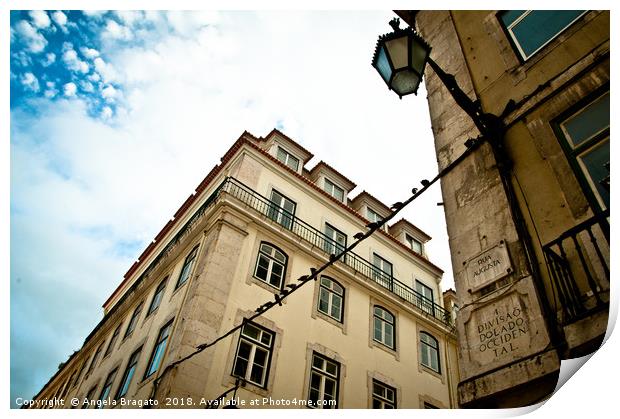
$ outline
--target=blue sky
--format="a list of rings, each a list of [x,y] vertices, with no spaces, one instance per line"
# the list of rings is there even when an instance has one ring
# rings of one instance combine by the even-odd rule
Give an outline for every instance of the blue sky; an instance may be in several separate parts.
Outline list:
[[[11,283],[11,399],[33,396],[83,340],[102,315],[101,305],[120,282],[126,270],[208,172],[245,129],[260,137],[277,127],[316,154],[310,166],[323,159],[359,185],[354,194],[366,190],[388,204],[404,199],[420,179],[434,177],[436,165],[424,88],[417,96],[400,100],[388,90],[370,64],[377,36],[390,31],[391,12],[149,12],[11,11],[10,34]],[[438,187],[405,212],[405,216],[434,237],[428,249],[432,261],[444,268],[447,286],[453,284],[443,214],[436,205],[442,198]]]

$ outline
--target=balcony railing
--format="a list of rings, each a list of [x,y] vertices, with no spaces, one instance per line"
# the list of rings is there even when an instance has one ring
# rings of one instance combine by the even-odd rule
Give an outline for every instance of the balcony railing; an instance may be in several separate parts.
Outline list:
[[[209,198],[209,202],[213,202],[222,192],[228,193],[247,205],[328,254],[343,249],[342,245],[268,199],[253,190],[234,178],[227,178]],[[408,286],[372,264],[353,252],[347,252],[339,261],[401,298],[412,304],[424,312],[448,325],[452,324],[450,313],[443,308]]]
[[[593,217],[568,230],[557,238],[543,247],[543,251],[552,280],[553,293],[558,296],[561,305],[558,309],[560,316],[560,323],[564,325],[569,324],[582,318],[592,311],[608,306],[609,300],[608,294],[610,277],[609,272],[609,209],[601,214]]]

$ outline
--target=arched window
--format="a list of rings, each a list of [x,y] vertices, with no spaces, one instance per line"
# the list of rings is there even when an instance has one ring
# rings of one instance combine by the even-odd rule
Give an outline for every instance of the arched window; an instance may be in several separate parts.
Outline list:
[[[439,351],[439,347],[438,342],[433,336],[425,332],[420,332],[420,344],[421,364],[424,366],[429,368],[438,373],[440,373]]]
[[[318,311],[340,322],[343,322],[344,298],[344,288],[336,281],[323,275],[320,282],[318,304]]]
[[[392,349],[395,349],[395,339],[394,335],[395,325],[395,317],[388,311],[382,307],[378,306],[374,306],[374,326],[373,337],[374,341],[378,342]]]
[[[286,270],[287,258],[286,254],[274,246],[263,241],[260,245],[254,276],[258,279],[278,289],[281,289]]]

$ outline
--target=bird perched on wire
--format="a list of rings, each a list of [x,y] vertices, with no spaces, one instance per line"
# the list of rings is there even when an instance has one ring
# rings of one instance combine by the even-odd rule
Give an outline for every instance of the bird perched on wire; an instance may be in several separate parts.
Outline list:
[[[426,180],[428,179],[423,179],[421,182],[421,183],[424,187],[428,187],[430,185],[430,181]]]

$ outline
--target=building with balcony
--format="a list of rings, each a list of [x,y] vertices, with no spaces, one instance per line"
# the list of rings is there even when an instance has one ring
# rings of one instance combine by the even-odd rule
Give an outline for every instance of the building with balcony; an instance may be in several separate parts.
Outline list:
[[[352,251],[340,257],[314,280],[303,282],[303,278],[335,256],[371,223],[389,215],[392,210],[365,191],[350,199],[354,183],[322,161],[309,170],[305,168],[313,154],[276,129],[263,139],[244,132],[133,264],[104,306],[104,317],[86,339],[81,349],[69,358],[34,399],[38,401],[79,398],[81,408],[122,408],[157,402],[158,407],[208,407],[213,400],[238,400],[242,407],[381,408],[455,408],[458,373],[455,331],[451,311],[455,297],[450,295],[448,310],[444,309],[440,283],[443,271],[429,260],[424,244],[431,238],[404,218],[366,238]],[[166,367],[237,326],[239,330],[191,358],[166,371]],[[251,321],[260,306],[286,295],[292,288],[296,292]],[[237,387],[223,398],[219,396]]]
[[[459,341],[459,405],[465,407],[508,407],[528,405],[545,399],[555,389],[561,360],[589,354],[600,346],[606,331],[609,302],[609,276],[610,62],[609,11],[396,11],[399,16],[418,31],[431,47],[431,57],[442,69],[455,76],[457,83],[483,113],[496,115],[502,126],[502,135],[484,143],[441,180],[457,295],[461,304],[457,322]],[[466,141],[480,135],[471,118],[459,107],[432,68],[425,69],[425,81],[439,168],[445,167],[466,151]]]

